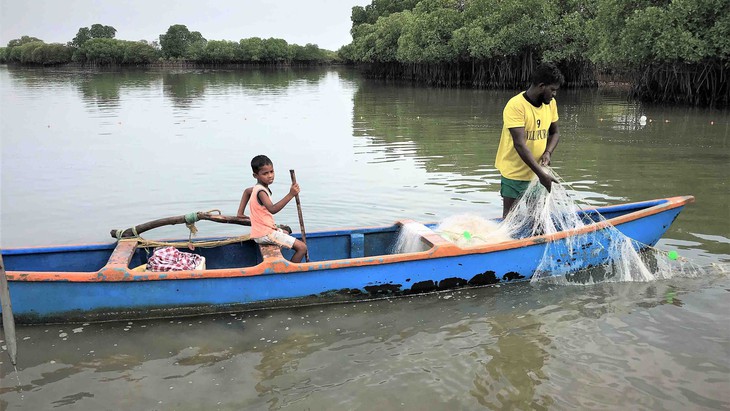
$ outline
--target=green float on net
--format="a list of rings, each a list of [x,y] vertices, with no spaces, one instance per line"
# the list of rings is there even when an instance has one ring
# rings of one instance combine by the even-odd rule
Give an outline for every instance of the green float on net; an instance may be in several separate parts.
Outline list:
[[[466,231],[465,232],[464,230],[463,235],[466,240],[471,240],[472,237],[470,232]]]
[[[676,260],[678,257],[678,253],[676,251],[672,250],[673,251],[669,251],[667,255],[670,260]]]

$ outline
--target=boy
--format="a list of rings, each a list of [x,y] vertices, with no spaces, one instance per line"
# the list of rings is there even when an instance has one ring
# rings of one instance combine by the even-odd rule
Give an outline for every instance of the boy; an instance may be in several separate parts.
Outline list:
[[[244,216],[244,210],[250,198],[251,237],[258,244],[272,244],[292,249],[296,252],[290,260],[295,263],[299,263],[306,254],[307,250],[306,244],[300,240],[296,239],[276,226],[273,215],[277,213],[301,191],[297,183],[292,184],[289,193],[274,205],[271,200],[271,192],[268,186],[274,182],[274,170],[272,161],[266,155],[259,155],[250,160],[254,178],[258,181],[256,185],[245,190],[242,196],[237,215]]]
[[[500,193],[503,198],[503,218],[505,218],[518,198],[525,192],[531,179],[536,175],[544,187],[550,192],[552,182],[558,182],[556,178],[550,175],[542,166],[550,165],[551,156],[559,141],[557,102],[553,99],[565,78],[553,64],[542,64],[531,74],[531,84],[527,91],[520,93],[509,100],[503,111],[503,126],[496,158],[495,165],[501,174],[501,186]]]

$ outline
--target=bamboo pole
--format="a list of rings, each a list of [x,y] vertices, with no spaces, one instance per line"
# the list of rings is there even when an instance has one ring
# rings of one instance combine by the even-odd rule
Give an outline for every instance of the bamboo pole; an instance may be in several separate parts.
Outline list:
[[[2,258],[2,254],[0,253],[0,301],[2,308],[2,312],[3,328],[5,340],[12,364],[15,366],[16,362],[17,349],[14,318],[12,312],[9,290],[4,264]]]
[[[297,194],[295,197],[297,208],[300,227],[302,237],[302,241],[306,244],[306,237],[302,211],[299,195]],[[292,184],[296,184],[296,178],[294,169],[290,169],[290,173]],[[308,248],[305,257],[305,261],[307,262],[311,261],[309,259]]]

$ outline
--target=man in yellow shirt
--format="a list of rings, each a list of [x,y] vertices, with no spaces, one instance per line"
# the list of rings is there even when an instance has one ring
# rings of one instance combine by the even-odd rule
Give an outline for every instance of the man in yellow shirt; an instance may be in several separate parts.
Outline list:
[[[503,111],[503,126],[495,163],[502,176],[500,193],[503,198],[503,217],[506,217],[517,199],[524,193],[531,179],[536,175],[544,187],[550,192],[552,182],[559,182],[541,166],[550,165],[551,156],[559,141],[557,104],[554,98],[565,78],[553,64],[542,64],[535,69],[531,76],[531,84],[527,91],[520,93],[509,100]]]

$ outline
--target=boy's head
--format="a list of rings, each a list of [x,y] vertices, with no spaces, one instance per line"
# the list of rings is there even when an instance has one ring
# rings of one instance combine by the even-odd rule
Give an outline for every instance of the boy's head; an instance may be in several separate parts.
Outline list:
[[[251,160],[251,165],[253,173],[253,177],[261,184],[268,187],[269,184],[273,183],[274,179],[274,174],[273,163],[267,156],[263,155],[258,155]]]
[[[555,96],[557,91],[564,82],[564,77],[558,68],[554,65],[550,63],[543,63],[536,68],[531,75],[531,89],[536,89],[538,103],[543,104],[549,104]]]
[[[267,156],[263,155],[257,155],[251,160],[251,164],[252,170],[254,173],[258,173],[262,167],[266,165],[270,165],[273,166],[272,162]]]

